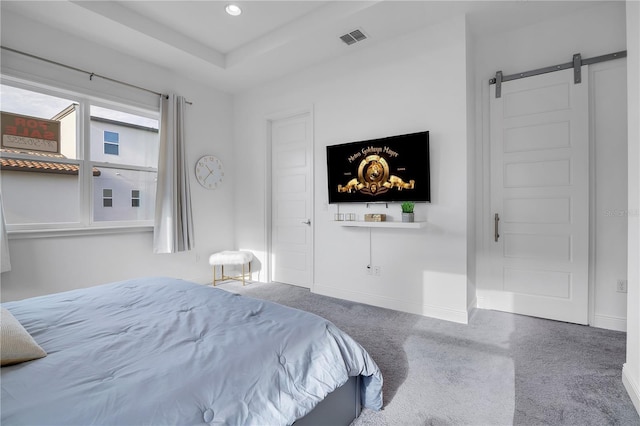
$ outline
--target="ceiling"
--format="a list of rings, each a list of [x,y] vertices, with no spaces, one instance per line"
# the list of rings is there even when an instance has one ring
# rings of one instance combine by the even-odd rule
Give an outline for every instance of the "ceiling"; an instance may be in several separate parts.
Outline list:
[[[404,1],[395,0],[375,1],[205,1],[166,1],[15,1],[1,0],[2,13],[16,13],[165,68],[228,93],[238,92],[318,63],[445,20],[460,14],[467,14],[470,29],[476,36],[508,30],[577,11],[597,3],[592,1]],[[362,42],[347,47],[338,37],[355,29],[360,29],[369,37]],[[225,13],[225,6],[232,2],[243,9],[241,16],[233,17]]]

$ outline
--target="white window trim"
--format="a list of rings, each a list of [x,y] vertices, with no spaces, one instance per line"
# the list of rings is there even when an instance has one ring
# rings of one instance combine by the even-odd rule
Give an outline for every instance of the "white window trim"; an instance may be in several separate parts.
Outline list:
[[[112,208],[113,206],[113,190],[110,188],[103,188],[102,193],[102,207],[105,208],[107,207]],[[104,203],[106,199],[111,200],[111,206],[105,206]],[[108,189],[111,193],[111,195],[109,196],[105,196],[105,190],[107,190]]]
[[[120,224],[116,226],[101,227],[97,226],[89,227],[62,227],[47,229],[48,228],[34,229],[15,229],[11,231],[7,230],[8,240],[32,239],[62,237],[77,236],[100,235],[132,233],[153,232],[154,227],[153,223],[141,224],[139,223],[126,225],[124,221]]]
[[[134,208],[140,208],[141,206],[141,190],[137,189],[133,190],[131,190],[131,198],[130,196],[131,203],[131,207]],[[134,207],[133,202],[137,200],[138,204],[139,205],[135,206]],[[138,192],[138,195],[136,196],[135,197],[133,193],[134,191]]]

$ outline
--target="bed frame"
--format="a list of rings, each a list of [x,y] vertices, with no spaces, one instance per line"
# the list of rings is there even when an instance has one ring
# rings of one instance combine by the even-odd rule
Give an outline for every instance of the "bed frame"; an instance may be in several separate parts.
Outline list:
[[[323,400],[310,412],[305,416],[293,423],[296,426],[324,426],[328,425],[337,426],[341,425],[348,426],[358,417],[361,411],[360,380],[360,376],[355,377],[349,377],[349,380],[342,386],[331,393]]]

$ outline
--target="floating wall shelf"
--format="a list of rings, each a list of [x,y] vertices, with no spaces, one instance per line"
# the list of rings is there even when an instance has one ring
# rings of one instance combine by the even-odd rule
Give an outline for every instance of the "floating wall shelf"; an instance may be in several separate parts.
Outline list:
[[[336,221],[336,223],[343,227],[355,227],[378,228],[396,228],[417,229],[425,227],[426,222],[408,222],[390,221],[376,222],[354,221]]]

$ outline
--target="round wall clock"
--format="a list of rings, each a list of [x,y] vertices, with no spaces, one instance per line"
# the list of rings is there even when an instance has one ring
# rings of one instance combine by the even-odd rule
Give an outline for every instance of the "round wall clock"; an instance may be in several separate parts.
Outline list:
[[[216,156],[207,155],[200,158],[197,162],[195,172],[198,182],[204,187],[208,189],[216,189],[221,183],[224,176],[224,172],[222,163]]]

